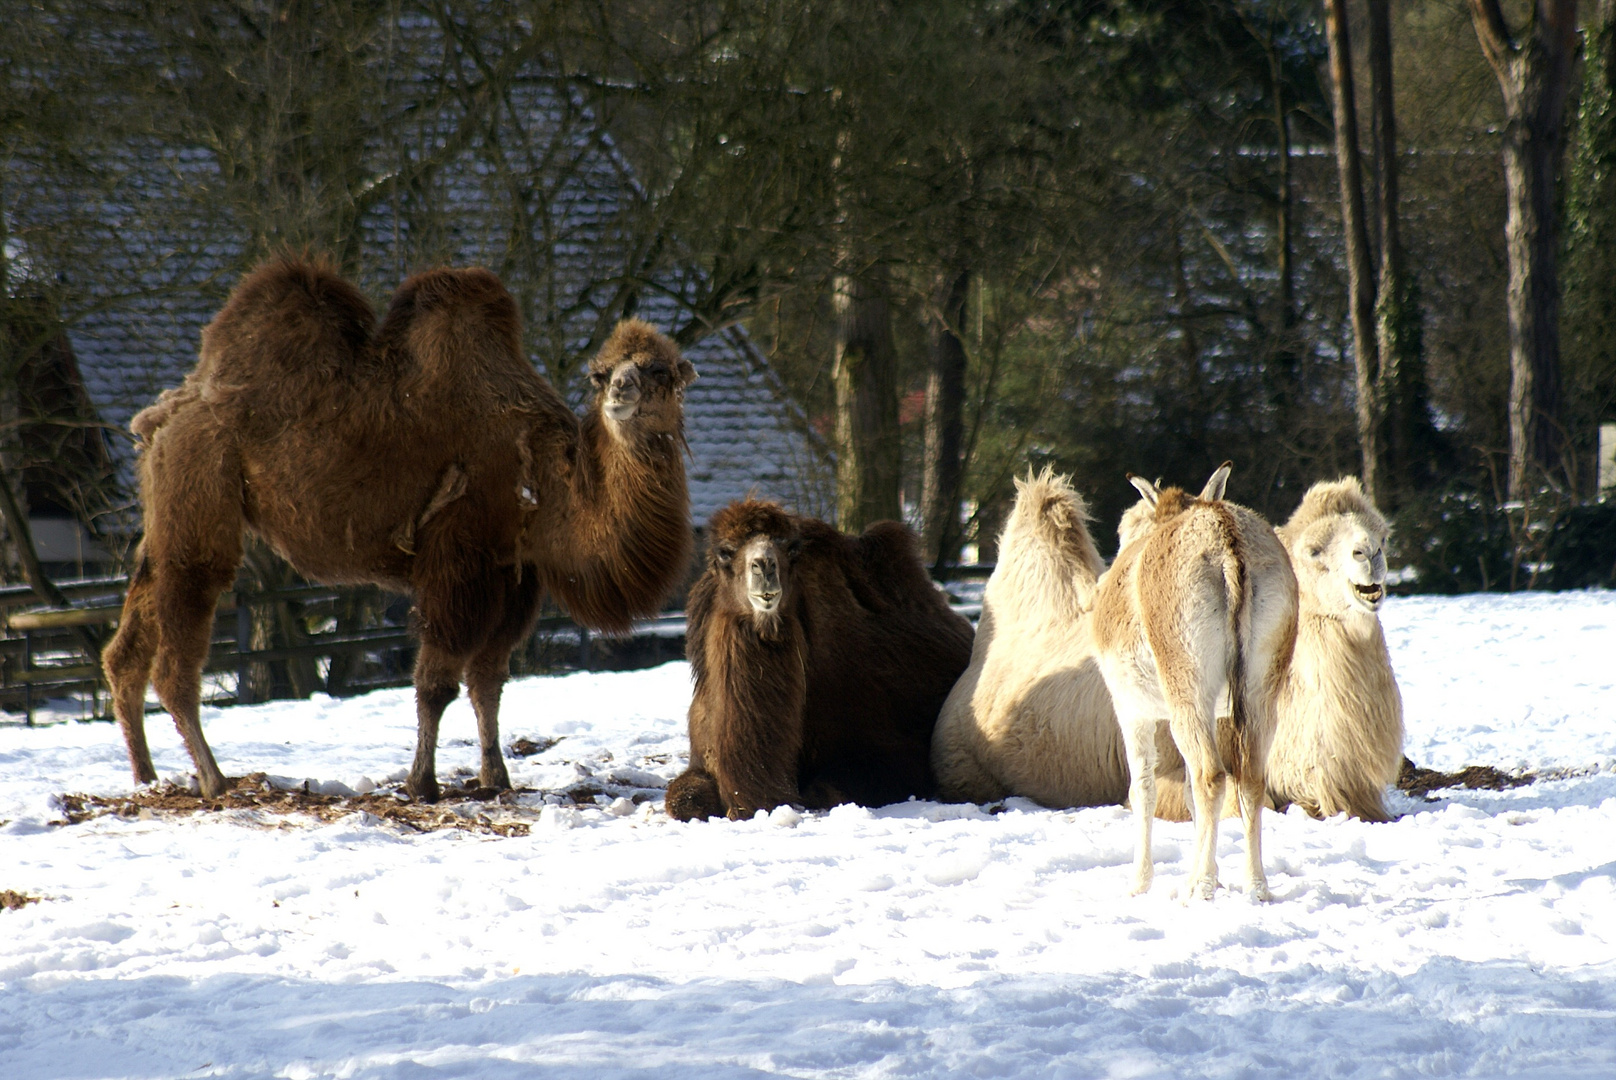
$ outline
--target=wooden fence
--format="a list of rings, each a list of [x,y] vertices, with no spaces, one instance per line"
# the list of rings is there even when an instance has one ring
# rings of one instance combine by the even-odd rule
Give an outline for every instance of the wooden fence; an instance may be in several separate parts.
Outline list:
[[[416,645],[408,629],[408,601],[376,589],[300,585],[277,589],[239,588],[220,597],[205,674],[205,701],[220,705],[306,695],[315,689],[338,697],[410,683]],[[29,586],[0,586],[0,710],[24,713],[28,724],[46,700],[72,699],[84,720],[111,718],[98,657],[89,648],[108,639],[120,616],[126,578],[115,577],[60,584],[67,607],[44,607]],[[545,611],[530,639],[512,657],[513,674],[645,667],[684,657],[685,620],[682,611],[639,622],[628,636],[596,636],[558,612]],[[992,566],[948,567],[943,580],[987,576]],[[975,621],[981,604],[963,602],[955,608]]]

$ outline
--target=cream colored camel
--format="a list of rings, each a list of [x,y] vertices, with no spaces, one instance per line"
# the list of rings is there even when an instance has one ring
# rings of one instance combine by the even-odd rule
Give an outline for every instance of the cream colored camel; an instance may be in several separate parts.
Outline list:
[[[998,563],[986,587],[971,662],[945,702],[932,741],[932,762],[942,799],[980,803],[1017,794],[1053,807],[1119,804],[1128,794],[1128,767],[1122,739],[1095,652],[1089,623],[1094,590],[1104,566],[1087,528],[1088,510],[1067,479],[1048,470],[1016,481],[1017,498],[1000,539]]]
[[[1267,785],[1276,806],[1294,802],[1318,817],[1344,812],[1371,822],[1390,820],[1383,803],[1385,789],[1395,780],[1403,757],[1402,703],[1377,611],[1385,595],[1387,525],[1353,477],[1314,485],[1278,534],[1288,552],[1300,587],[1300,614],[1295,655],[1278,703],[1278,726],[1267,764]]]
[[[1286,677],[1296,636],[1298,584],[1272,527],[1256,513],[1222,499],[1230,467],[1227,462],[1213,474],[1197,499],[1174,487],[1160,490],[1144,479],[1129,477],[1144,500],[1126,513],[1120,530],[1123,547],[1095,591],[1094,638],[1125,744],[1131,775],[1130,798],[1139,830],[1133,892],[1146,892],[1152,883],[1151,829],[1156,808],[1157,726],[1164,719],[1187,768],[1195,808],[1196,840],[1187,895],[1210,899],[1217,887],[1217,824],[1228,779],[1236,783],[1245,829],[1248,888],[1253,899],[1266,900],[1269,894],[1261,856],[1260,823],[1265,794],[1264,765],[1275,724],[1275,701]]]
[[[1282,809],[1293,802],[1319,818],[1343,812],[1367,821],[1389,821],[1383,794],[1396,777],[1403,757],[1402,704],[1377,611],[1385,595],[1387,525],[1353,477],[1315,484],[1278,534],[1288,553],[1299,584],[1299,624],[1291,669],[1278,699],[1278,721],[1266,769],[1270,805]],[[1158,816],[1186,818],[1182,762],[1161,772]],[[1231,817],[1237,809],[1226,801],[1223,814]]]

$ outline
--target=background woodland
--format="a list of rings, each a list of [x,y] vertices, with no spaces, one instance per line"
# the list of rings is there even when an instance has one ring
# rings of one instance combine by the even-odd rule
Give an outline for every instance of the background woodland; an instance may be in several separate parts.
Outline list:
[[[26,0],[0,20],[0,374],[14,384],[25,360],[87,311],[141,303],[145,263],[187,255],[153,236],[230,238],[238,271],[282,245],[327,250],[378,294],[456,246],[439,176],[446,162],[472,153],[514,194],[498,271],[525,305],[534,362],[576,397],[582,362],[607,329],[654,290],[677,299],[683,343],[741,324],[781,378],[835,463],[836,517],[845,528],[902,516],[922,530],[933,561],[956,562],[966,544],[987,562],[1018,473],[1052,464],[1089,496],[1103,547],[1131,494],[1125,471],[1197,486],[1222,459],[1236,462],[1230,496],[1281,519],[1315,479],[1367,473],[1418,587],[1438,590],[1616,584],[1616,517],[1596,497],[1597,425],[1616,419],[1616,17],[1612,2],[1457,0],[567,0]],[[580,336],[548,268],[543,208],[580,138],[609,141],[635,177],[600,244],[592,331]],[[541,125],[512,104],[518,86],[551,86],[558,111]],[[410,227],[381,266],[365,237],[380,213]],[[142,198],[140,176],[162,160],[180,197]]]

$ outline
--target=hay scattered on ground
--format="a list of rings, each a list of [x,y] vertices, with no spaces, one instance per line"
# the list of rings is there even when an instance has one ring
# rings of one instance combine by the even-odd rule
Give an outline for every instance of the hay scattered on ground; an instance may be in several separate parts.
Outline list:
[[[398,791],[381,789],[367,794],[327,795],[300,789],[287,790],[273,785],[263,772],[237,779],[232,788],[217,798],[202,797],[187,788],[169,784],[147,787],[126,796],[64,795],[62,800],[66,822],[73,824],[108,815],[130,818],[176,817],[207,811],[245,810],[270,815],[305,815],[326,823],[359,813],[418,832],[454,829],[500,836],[526,836],[539,808],[518,806],[518,798],[532,789],[502,791],[474,786],[446,787],[439,803],[421,803]]]
[[[1430,798],[1430,792],[1457,787],[1487,790],[1505,790],[1531,784],[1538,778],[1535,773],[1513,774],[1503,772],[1491,766],[1473,765],[1455,772],[1446,772],[1418,767],[1405,756],[1395,785],[1398,789],[1416,797]]]
[[[42,898],[13,890],[0,890],[0,910],[17,910],[29,904],[40,902]]]

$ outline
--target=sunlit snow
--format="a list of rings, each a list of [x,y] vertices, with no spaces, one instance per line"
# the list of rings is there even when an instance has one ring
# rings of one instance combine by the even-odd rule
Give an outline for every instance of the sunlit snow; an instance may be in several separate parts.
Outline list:
[[[45,899],[0,915],[0,1076],[7,1078],[192,1077],[745,1077],[1616,1076],[1616,593],[1391,599],[1384,618],[1407,709],[1409,757],[1430,768],[1483,764],[1550,777],[1508,792],[1448,791],[1430,804],[1394,792],[1391,825],[1267,814],[1264,841],[1274,902],[1255,906],[1240,893],[1240,828],[1225,822],[1221,845],[1225,893],[1188,906],[1175,897],[1190,852],[1191,825],[1158,825],[1155,891],[1127,898],[1133,830],[1122,808],[1053,812],[1020,800],[989,809],[926,803],[678,825],[661,813],[656,790],[683,767],[688,667],[517,681],[506,689],[503,738],[560,739],[542,754],[509,762],[533,830],[525,837],[411,831],[355,815],[330,824],[244,812],[61,825],[61,793],[130,791],[120,733],[108,724],[0,725],[0,885]],[[412,695],[403,691],[205,711],[209,738],[224,770],[356,787],[403,778],[415,734]],[[439,775],[476,768],[475,725],[462,698],[444,721]],[[187,775],[190,764],[166,715],[147,720],[160,774]],[[543,793],[597,786],[599,806],[546,806]]]

